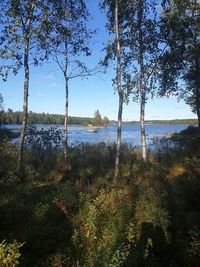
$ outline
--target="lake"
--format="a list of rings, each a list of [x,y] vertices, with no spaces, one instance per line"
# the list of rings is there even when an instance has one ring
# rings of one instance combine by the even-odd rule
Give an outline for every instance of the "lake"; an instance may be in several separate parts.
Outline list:
[[[87,143],[97,143],[104,142],[108,144],[111,143],[116,142],[117,134],[117,125],[112,125],[106,128],[99,128],[95,134],[89,131],[90,129],[86,128],[81,125],[69,125],[68,128],[69,144],[74,144],[82,142]],[[183,130],[189,126],[187,125],[145,125],[146,132],[147,144],[151,145],[155,136],[159,138],[163,137],[172,133],[179,132]],[[122,142],[130,144],[134,146],[140,146],[140,125],[124,125],[122,128]],[[59,125],[36,125],[38,129],[45,128],[43,129],[48,129],[49,127],[56,126],[60,129],[63,129],[63,126]],[[21,125],[5,125],[6,128],[11,129],[19,129]]]

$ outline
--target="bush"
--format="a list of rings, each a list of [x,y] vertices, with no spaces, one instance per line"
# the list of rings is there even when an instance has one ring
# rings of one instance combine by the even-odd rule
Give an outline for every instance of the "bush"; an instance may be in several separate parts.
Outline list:
[[[7,140],[3,140],[5,141],[0,142],[0,160],[1,164],[0,165],[0,185],[5,185],[10,186],[11,184],[15,184],[17,179],[16,171],[17,169],[17,150],[15,146],[9,141]]]
[[[0,142],[2,142],[6,140],[10,140],[12,136],[12,133],[9,129],[3,128],[0,127]]]
[[[127,189],[114,189],[108,190],[104,189],[99,191],[95,197],[88,194],[80,194],[81,201],[83,202],[83,205],[79,212],[74,218],[75,228],[74,233],[72,237],[72,241],[76,249],[76,255],[79,265],[88,267],[97,266],[121,266],[126,260],[128,256],[130,248],[131,235],[129,234],[130,223],[132,216],[132,206]]]
[[[192,155],[193,156],[197,154],[199,154],[200,148],[200,141],[199,143],[200,137],[200,132],[199,128],[193,126],[189,126],[188,128],[184,130],[179,133],[173,135],[171,139],[171,140],[179,145],[179,147],[183,149],[188,155]]]
[[[21,256],[20,251],[19,253],[20,248],[24,245],[22,243],[18,243],[17,241],[12,242],[14,243],[8,244],[5,240],[1,243],[0,244],[0,266],[3,267],[14,267],[19,265],[19,259]]]
[[[46,130],[46,129],[37,130],[36,126],[30,126],[27,131],[26,136],[25,145],[26,143],[26,154],[25,152],[26,169],[27,179],[30,180],[34,178],[42,181],[49,180],[53,180],[55,177],[55,181],[61,179],[59,171],[55,170],[58,164],[62,159],[63,137],[63,132],[55,127],[52,127]]]
[[[191,262],[192,259],[193,266],[198,266],[198,265],[200,261],[200,229],[199,227],[195,227],[195,228],[191,230],[189,234],[190,240],[190,245],[188,251],[189,257]]]

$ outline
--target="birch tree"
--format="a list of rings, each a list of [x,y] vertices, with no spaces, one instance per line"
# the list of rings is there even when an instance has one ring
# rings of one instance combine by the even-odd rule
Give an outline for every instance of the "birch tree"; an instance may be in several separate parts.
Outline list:
[[[1,6],[1,21],[2,25],[1,36],[1,49],[0,56],[2,60],[1,71],[0,73],[5,81],[11,69],[15,75],[21,67],[24,69],[24,90],[23,111],[22,122],[19,145],[18,164],[19,174],[22,167],[25,136],[27,124],[28,110],[29,83],[30,81],[30,57],[35,65],[38,65],[39,60],[43,58],[39,54],[39,40],[41,32],[46,22],[46,17],[48,6],[45,1],[35,0],[5,0]]]
[[[91,18],[88,10],[84,0],[61,0],[59,1],[51,0],[51,10],[53,11],[51,15],[51,34],[47,34],[45,37],[46,41],[47,39],[46,48],[44,47],[48,52],[50,57],[58,66],[63,76],[65,84],[65,110],[64,133],[65,138],[64,143],[64,153],[66,164],[67,166],[68,129],[69,103],[69,85],[70,80],[80,77],[88,77],[92,72],[86,65],[84,62],[91,53],[89,46],[90,39],[92,38],[93,32],[87,28],[87,21]]]
[[[110,42],[106,48],[106,56],[102,64],[107,66],[109,61],[116,59],[116,77],[114,80],[118,94],[119,100],[118,109],[117,132],[116,154],[115,157],[114,181],[115,183],[119,177],[120,173],[120,156],[121,146],[122,118],[123,108],[124,96],[124,92],[122,84],[122,55],[124,52],[122,46],[121,23],[119,22],[123,21],[123,12],[125,9],[126,4],[125,1],[117,0],[106,0],[101,2],[101,8],[106,10],[107,18],[108,19],[107,28],[110,34],[115,35],[114,40],[110,41]]]
[[[144,123],[145,115],[146,92],[145,72],[144,65],[144,52],[143,35],[142,26],[144,18],[144,9],[143,2],[144,1],[140,0],[138,2],[138,19],[139,45],[139,62],[138,62],[140,66],[140,92],[141,96],[140,113],[140,118],[141,136],[142,156],[143,160],[146,161],[147,159],[147,151],[145,133],[145,127]]]
[[[3,97],[1,93],[0,94],[0,111],[3,110]]]
[[[128,11],[126,17],[126,22],[125,37],[127,45],[126,66],[127,77],[129,78],[130,91],[132,92],[134,102],[139,100],[140,106],[140,118],[141,140],[142,159],[145,163],[147,159],[147,150],[145,130],[145,110],[148,94],[154,90],[156,86],[157,69],[159,60],[163,50],[159,46],[159,17],[156,10],[158,5],[157,1],[141,0],[133,0],[129,2]]]
[[[3,102],[3,97],[1,93],[0,94],[0,127],[3,123],[3,113],[4,111],[3,104],[4,100]]]
[[[115,0],[115,26],[116,44],[117,64],[116,76],[117,82],[117,89],[119,97],[118,117],[118,121],[117,138],[116,154],[115,163],[115,169],[114,174],[115,182],[119,176],[120,153],[121,145],[121,132],[122,122],[123,102],[123,94],[121,80],[121,50],[120,37],[119,18],[119,4],[118,0]]]

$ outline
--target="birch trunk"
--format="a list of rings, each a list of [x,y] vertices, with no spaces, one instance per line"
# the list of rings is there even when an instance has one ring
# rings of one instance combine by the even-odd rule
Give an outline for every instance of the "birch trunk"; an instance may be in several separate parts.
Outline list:
[[[29,55],[30,35],[30,31],[32,20],[32,16],[34,9],[35,5],[34,1],[33,3],[31,3],[29,14],[29,17],[27,21],[27,26],[25,32],[25,38],[24,57],[24,70],[25,74],[24,83],[24,98],[23,107],[22,124],[21,128],[19,145],[18,162],[18,172],[20,172],[22,168],[23,164],[24,149],[24,145],[26,130],[27,126],[28,108],[28,103],[29,83]]]
[[[143,6],[143,1],[141,0],[139,0],[138,5],[139,3],[138,9],[139,7],[138,14],[138,18],[139,38],[139,55],[140,75],[140,91],[141,95],[140,112],[140,120],[141,138],[142,158],[145,163],[147,159],[147,157],[146,136],[145,135],[145,114],[146,94],[146,84],[145,79],[144,60],[144,55],[143,36],[142,28],[143,18],[143,11],[144,13]]]
[[[195,83],[196,91],[195,89],[196,105],[196,110],[198,122],[198,127],[200,130],[200,77],[199,70],[200,68],[199,63],[199,59],[196,53],[195,59],[195,63],[194,61],[195,67],[195,76],[196,78]],[[197,33],[194,28],[194,38],[193,43],[194,47],[198,47],[198,37]],[[195,12],[194,8],[192,12],[192,17],[194,18],[198,16],[198,12]]]
[[[68,107],[69,99],[69,82],[67,77],[65,75],[65,91],[66,95],[65,102],[65,113],[64,130],[64,151],[65,163],[67,163],[67,158],[68,142],[68,113],[69,107],[68,109],[69,105]]]
[[[200,130],[200,97],[199,88],[197,88],[196,91],[196,109],[198,121],[198,127]]]
[[[195,93],[196,97],[196,110],[198,121],[198,127],[200,130],[200,84],[199,69],[199,63],[197,57],[195,61],[196,75],[196,83],[195,81],[196,89]],[[197,41],[195,39],[195,45],[197,45]]]
[[[65,41],[65,65],[63,73],[64,74],[65,84],[65,112],[64,129],[64,152],[65,164],[68,168],[67,164],[68,144],[68,124],[69,106],[69,86],[68,69],[68,43],[69,42]],[[65,14],[65,19],[67,22],[67,11]]]
[[[196,103],[196,110],[198,122],[198,127],[200,130],[200,70],[199,72],[200,68],[199,63],[200,62],[198,57],[196,54],[195,59],[195,63],[194,61],[195,67],[195,79],[196,77],[195,83],[196,91],[195,89]],[[197,39],[198,39],[197,33],[198,32],[194,31],[194,47],[198,47],[198,43]],[[198,12],[194,12],[193,10],[192,14],[193,18],[198,15]]]
[[[198,107],[197,111],[198,123],[198,127],[200,131],[200,109]]]
[[[141,138],[142,156],[143,161],[146,162],[147,160],[147,148],[146,143],[145,126],[145,109],[146,95],[146,91],[144,77],[143,71],[141,71],[141,99],[140,116],[140,120]]]
[[[123,95],[121,83],[121,52],[120,41],[119,26],[118,15],[119,9],[118,4],[118,0],[116,0],[115,3],[115,26],[116,42],[117,62],[117,87],[119,98],[118,118],[117,138],[116,153],[115,162],[114,179],[115,183],[119,177],[120,161],[121,140],[121,130],[122,122],[123,102]]]

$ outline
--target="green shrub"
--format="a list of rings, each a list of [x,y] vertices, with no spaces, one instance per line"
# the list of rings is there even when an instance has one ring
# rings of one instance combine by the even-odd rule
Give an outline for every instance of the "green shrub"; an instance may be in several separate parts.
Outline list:
[[[179,133],[174,134],[171,139],[173,142],[179,145],[179,148],[182,148],[188,155],[192,155],[193,156],[197,154],[199,154],[200,148],[200,141],[199,143],[200,137],[200,132],[199,128],[193,126],[189,126],[188,128],[184,130]]]
[[[26,147],[25,160],[25,169],[26,179],[29,181],[35,180],[46,181],[56,181],[61,179],[60,177],[61,175],[57,169],[58,163],[62,160],[63,138],[63,132],[55,127],[52,127],[48,129],[43,129],[37,130],[36,126],[30,126],[27,130],[25,142]]]
[[[21,257],[21,253],[19,252],[20,248],[24,245],[22,243],[18,243],[17,241],[12,242],[14,243],[8,244],[5,240],[1,243],[0,244],[0,266],[3,267],[14,267],[19,265],[19,258]]]
[[[74,219],[75,226],[74,233],[72,237],[72,241],[77,251],[76,256],[80,266],[85,266],[89,267],[96,266],[122,266],[128,256],[130,248],[130,244],[131,238],[129,233],[130,223],[132,216],[132,206],[127,189],[116,189],[106,190],[104,189],[99,191],[96,196],[81,194],[80,197],[84,205]]]
[[[198,257],[200,260],[200,228],[198,227],[194,228],[194,229],[190,231],[190,247],[188,251],[190,256],[194,257]]]
[[[2,142],[6,140],[6,141],[10,140],[12,136],[12,132],[8,129],[0,127],[0,142]]]
[[[1,142],[0,143],[0,185],[6,185],[8,186],[15,183],[17,179],[16,173],[17,167],[17,150],[15,146],[8,140],[7,141],[6,139]]]

